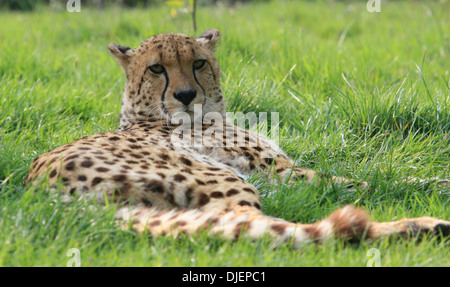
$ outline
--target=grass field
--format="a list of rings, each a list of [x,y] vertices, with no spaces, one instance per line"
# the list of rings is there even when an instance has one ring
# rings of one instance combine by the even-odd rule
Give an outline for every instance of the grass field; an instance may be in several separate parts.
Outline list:
[[[450,178],[450,3],[446,1],[383,1],[381,13],[368,13],[365,2],[320,1],[292,2],[279,1],[233,7],[200,7],[198,14],[199,33],[209,28],[218,28],[223,35],[217,53],[222,69],[222,83],[229,111],[279,111],[283,126],[281,144],[287,153],[307,167],[324,172],[369,181],[374,188],[369,192],[364,190],[350,191],[324,185],[298,184],[292,187],[269,185],[257,176],[249,180],[261,189],[264,213],[292,221],[313,223],[344,204],[354,204],[370,211],[372,220],[386,221],[426,215],[450,220],[450,190],[431,185],[427,188],[395,182],[407,178]],[[120,10],[112,7],[102,11],[83,9],[81,13],[56,12],[41,10],[29,14],[0,11],[0,266],[65,266],[70,258],[65,255],[71,247],[81,250],[81,266],[366,266],[368,249],[379,248],[381,266],[450,266],[450,244],[427,238],[423,241],[385,240],[351,246],[338,240],[321,245],[307,245],[297,250],[284,246],[273,250],[268,240],[228,242],[200,235],[192,239],[151,238],[128,231],[118,230],[113,219],[113,208],[91,210],[82,203],[64,204],[41,190],[22,186],[29,164],[39,154],[87,135],[112,130],[118,126],[121,95],[125,79],[120,68],[108,53],[107,44],[114,43],[135,47],[150,35],[164,32],[193,33],[189,16],[181,13],[173,17],[168,6],[146,10]],[[280,191],[273,196],[267,196],[273,190]]]

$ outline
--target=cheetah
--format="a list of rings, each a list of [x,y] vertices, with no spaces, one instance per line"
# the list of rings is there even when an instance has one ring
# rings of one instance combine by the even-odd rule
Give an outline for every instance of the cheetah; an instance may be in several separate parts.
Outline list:
[[[124,71],[126,79],[120,116],[120,126],[116,131],[91,135],[57,148],[36,158],[32,163],[25,184],[37,184],[44,180],[52,190],[57,190],[70,198],[81,197],[117,203],[116,215],[119,221],[138,232],[158,236],[194,235],[204,231],[209,234],[232,240],[241,236],[253,239],[269,236],[275,243],[289,242],[295,246],[311,242],[318,242],[337,237],[352,240],[366,240],[397,235],[406,236],[425,233],[448,236],[450,232],[450,222],[429,217],[411,218],[390,222],[372,222],[364,210],[351,206],[343,207],[322,220],[311,224],[290,222],[263,214],[258,189],[244,179],[259,172],[274,182],[286,184],[299,180],[312,183],[325,179],[318,172],[297,166],[274,142],[255,132],[244,129],[219,119],[225,117],[226,108],[220,85],[220,69],[214,53],[221,33],[214,29],[209,29],[196,38],[180,34],[161,34],[150,37],[136,49],[114,44],[108,46],[109,51]],[[340,183],[347,188],[367,188],[367,182],[355,183],[343,177],[325,177],[329,181]],[[216,115],[214,121],[202,121],[210,114]],[[187,138],[184,144],[180,144],[180,138]],[[174,120],[179,115],[183,120]]]

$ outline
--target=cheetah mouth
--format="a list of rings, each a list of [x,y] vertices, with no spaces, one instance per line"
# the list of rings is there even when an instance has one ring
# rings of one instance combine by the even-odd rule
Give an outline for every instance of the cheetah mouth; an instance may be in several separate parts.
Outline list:
[[[188,106],[182,106],[177,109],[177,112],[181,113],[185,113],[189,115],[189,116],[193,116],[194,114],[200,112],[194,108],[194,105],[190,105]]]
[[[183,112],[186,114],[190,117],[192,123],[199,120],[202,121],[203,117],[203,115],[201,112],[200,114],[195,112],[195,111],[188,109],[187,109]]]
[[[171,113],[168,112],[167,115],[169,119],[177,121],[178,120],[182,119],[186,119],[186,117],[193,118],[195,114],[194,110],[190,108],[187,106],[183,106],[173,109],[175,110]]]
[[[185,106],[183,107],[179,107],[170,115],[168,115],[168,121],[174,124],[176,123],[178,124],[199,123],[203,123],[203,118],[204,112],[202,108],[199,112],[199,110],[194,109],[194,107]]]

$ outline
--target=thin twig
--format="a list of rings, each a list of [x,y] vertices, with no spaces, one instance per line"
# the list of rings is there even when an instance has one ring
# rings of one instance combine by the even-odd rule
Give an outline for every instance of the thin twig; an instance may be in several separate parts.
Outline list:
[[[193,0],[193,8],[192,12],[193,28],[195,34],[197,30],[196,19],[196,5],[197,1],[195,0]]]

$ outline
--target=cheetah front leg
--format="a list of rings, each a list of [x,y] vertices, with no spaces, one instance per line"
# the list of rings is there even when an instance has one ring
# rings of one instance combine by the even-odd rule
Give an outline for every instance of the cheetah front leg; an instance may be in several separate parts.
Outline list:
[[[348,189],[361,188],[368,188],[368,182],[362,181],[352,180],[344,177],[338,176],[333,176],[322,173],[306,168],[287,165],[287,167],[280,167],[275,170],[275,174],[274,176],[280,179],[282,183],[292,183],[296,182],[303,181],[310,183],[315,183],[323,181],[331,182]]]
[[[350,179],[345,177],[330,175],[296,165],[293,160],[288,157],[277,145],[261,135],[257,134],[254,138],[249,138],[258,143],[257,148],[250,148],[246,149],[244,155],[247,154],[247,157],[255,158],[255,155],[259,156],[255,165],[259,167],[257,172],[262,172],[270,178],[272,183],[287,184],[302,181],[310,183],[315,183],[323,181],[331,182],[348,189],[363,188],[368,188],[368,182],[355,179]],[[427,179],[408,178],[395,183],[406,183],[422,187],[429,185],[436,185],[440,188],[446,188],[450,187],[450,179],[429,178]],[[260,147],[265,147],[265,150]]]
[[[317,183],[323,181],[325,181],[337,184],[342,187],[349,189],[361,188],[364,189],[370,187],[368,182],[355,179],[350,179],[345,177],[326,174],[310,169],[302,167],[296,165],[293,160],[287,157],[286,155],[271,149],[270,154],[274,158],[266,158],[261,160],[263,169],[261,171],[265,173],[274,183],[287,184],[302,181],[310,183]],[[442,179],[435,177],[433,178],[422,179],[416,178],[407,178],[403,180],[395,182],[394,184],[405,183],[421,188],[430,186],[436,186],[439,188],[450,188],[450,179],[446,178]]]
[[[263,173],[269,178],[272,183],[287,184],[302,181],[310,183],[316,183],[321,181],[325,181],[335,183],[347,188],[352,189],[356,187],[364,188],[368,186],[368,182],[353,180],[339,176],[333,176],[310,169],[302,167],[296,165],[294,161],[285,154],[277,144],[258,133],[245,131],[235,127],[238,133],[246,133],[245,141],[245,145],[239,149],[235,149],[234,152],[239,152],[241,157],[248,159],[249,174],[255,171],[250,167],[256,167],[256,172]],[[245,169],[242,173],[246,173]]]
[[[310,183],[325,181],[335,183],[347,189],[364,188],[368,188],[368,182],[355,179],[350,179],[345,177],[330,175],[306,168],[298,166],[284,153],[278,145],[260,134],[253,132],[247,132],[246,137],[245,148],[240,152],[243,157],[250,158],[250,166],[257,166],[257,172],[262,172],[270,179],[272,183],[287,184],[302,181]],[[431,184],[435,184],[440,188],[446,188],[450,187],[450,179],[428,178],[429,179],[408,178],[396,183],[405,183],[422,186]],[[235,127],[239,133],[246,133],[242,129]]]
[[[349,179],[345,177],[338,176],[334,176],[303,167],[296,166],[294,162],[284,154],[278,154],[272,158],[263,159],[264,163],[259,165],[263,168],[259,171],[266,174],[271,183],[284,184],[292,184],[297,182],[318,183],[322,182],[333,183],[348,189],[360,188],[364,188],[368,187],[368,182]]]

